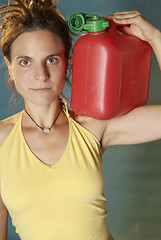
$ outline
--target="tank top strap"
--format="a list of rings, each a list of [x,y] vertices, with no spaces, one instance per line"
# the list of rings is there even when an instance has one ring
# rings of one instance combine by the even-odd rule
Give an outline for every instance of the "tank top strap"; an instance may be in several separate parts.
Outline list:
[[[63,109],[67,117],[71,117],[70,116],[67,105],[68,104],[68,100],[67,102],[64,98],[60,98],[60,103],[62,103],[62,104],[64,108],[65,109]]]

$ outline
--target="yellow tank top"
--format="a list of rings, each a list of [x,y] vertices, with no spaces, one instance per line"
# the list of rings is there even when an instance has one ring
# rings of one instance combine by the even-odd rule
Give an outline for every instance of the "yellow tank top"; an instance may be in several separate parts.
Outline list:
[[[106,201],[104,191],[104,183],[102,167],[102,156],[99,141],[95,136],[76,122],[66,113],[69,123],[69,136],[66,149],[61,159],[51,166],[42,163],[30,150],[24,138],[21,127],[22,113],[21,111],[20,117],[9,135],[3,144],[0,148],[0,167],[1,193],[3,201],[7,208],[12,218],[13,225],[16,227],[16,231],[22,240],[107,240],[109,233],[107,221],[107,212],[105,208]]]

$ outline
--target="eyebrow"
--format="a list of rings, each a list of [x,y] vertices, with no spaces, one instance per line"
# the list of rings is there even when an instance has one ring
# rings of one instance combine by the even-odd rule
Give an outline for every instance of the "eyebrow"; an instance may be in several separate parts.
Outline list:
[[[21,56],[16,57],[16,59],[32,59],[32,57],[23,55]],[[61,54],[59,53],[56,53],[49,55],[44,58],[47,59],[54,56],[61,56]]]

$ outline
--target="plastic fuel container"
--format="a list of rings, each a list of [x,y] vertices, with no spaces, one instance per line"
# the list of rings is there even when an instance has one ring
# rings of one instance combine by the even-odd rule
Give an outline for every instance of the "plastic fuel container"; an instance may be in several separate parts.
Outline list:
[[[150,74],[152,54],[152,49],[149,44],[133,36],[132,36],[118,32],[116,24],[112,21],[108,21],[104,18],[100,17],[96,15],[92,15],[75,12],[70,16],[68,24],[71,31],[78,34],[81,31],[87,31],[88,33],[78,39],[75,44],[73,50],[72,84],[71,101],[71,107],[73,111],[79,115],[88,116],[96,119],[105,120],[112,118],[118,115],[124,114],[130,111],[135,107],[146,104],[148,99]]]

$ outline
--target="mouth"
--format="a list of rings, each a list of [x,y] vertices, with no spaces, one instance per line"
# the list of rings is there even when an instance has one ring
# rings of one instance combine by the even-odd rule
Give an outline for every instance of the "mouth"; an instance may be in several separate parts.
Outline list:
[[[37,92],[46,92],[50,90],[51,88],[52,87],[48,88],[37,88],[31,89],[32,91]]]

